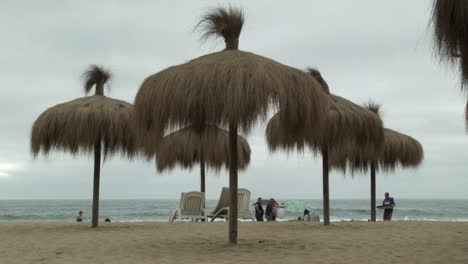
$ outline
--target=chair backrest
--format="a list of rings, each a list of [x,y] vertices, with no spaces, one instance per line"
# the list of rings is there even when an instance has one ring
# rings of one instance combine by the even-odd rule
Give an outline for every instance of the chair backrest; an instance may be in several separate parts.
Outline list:
[[[227,187],[223,187],[221,192],[220,197],[216,206],[214,210],[213,209],[213,214],[217,212],[223,208],[228,207],[229,207],[229,188]]]
[[[205,202],[205,193],[203,192],[187,192],[181,194],[181,202],[180,207],[182,216],[183,215],[198,215],[203,213],[204,206]]]
[[[249,190],[241,188],[239,188],[238,191],[238,210],[239,212],[243,212],[250,211],[250,198],[251,194]]]
[[[238,191],[238,210],[239,212],[250,211],[250,198],[251,194],[249,190],[243,188],[239,188]],[[213,211],[213,213],[215,213],[225,207],[229,207],[230,199],[229,187],[223,187],[222,190],[221,194],[216,207]]]

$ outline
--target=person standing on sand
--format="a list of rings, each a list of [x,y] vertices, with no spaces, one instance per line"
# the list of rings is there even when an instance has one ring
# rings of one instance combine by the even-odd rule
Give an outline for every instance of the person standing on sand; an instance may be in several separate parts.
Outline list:
[[[276,202],[272,197],[266,207],[266,209],[265,216],[267,221],[276,221],[276,216],[277,204]]]
[[[76,222],[83,222],[83,211],[79,211],[78,214],[78,216],[76,216]]]
[[[383,205],[385,207],[383,215],[383,221],[390,221],[392,217],[393,209],[393,208],[395,205],[394,198],[389,196],[389,194],[387,191],[385,194],[385,198],[382,203],[382,207]]]
[[[264,210],[262,204],[262,199],[260,196],[255,204],[254,203],[255,209],[255,214],[256,220],[261,222],[265,220],[263,220]]]

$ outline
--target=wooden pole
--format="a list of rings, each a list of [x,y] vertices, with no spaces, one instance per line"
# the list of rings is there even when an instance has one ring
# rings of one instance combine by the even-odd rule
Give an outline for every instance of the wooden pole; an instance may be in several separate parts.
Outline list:
[[[329,225],[330,223],[330,218],[329,197],[329,176],[328,155],[328,148],[323,148],[322,151],[322,159],[323,165],[322,163],[323,177],[323,207],[324,221],[324,225]]]
[[[237,244],[237,240],[238,214],[238,200],[237,196],[238,188],[238,181],[237,177],[238,171],[238,165],[237,142],[237,124],[230,123],[229,128],[229,148],[230,152],[229,159],[229,183],[230,195],[229,218],[229,243],[233,244]]]
[[[200,155],[200,188],[200,189],[201,192],[205,192],[205,162],[204,157],[202,152]]]
[[[95,143],[94,152],[94,172],[93,193],[92,214],[92,228],[94,228],[98,226],[99,207],[99,200],[100,178],[100,173],[101,151],[101,144],[100,139],[99,141]]]
[[[376,220],[376,166],[375,161],[372,161],[371,164],[371,205],[370,203],[371,209],[371,221],[375,222]]]

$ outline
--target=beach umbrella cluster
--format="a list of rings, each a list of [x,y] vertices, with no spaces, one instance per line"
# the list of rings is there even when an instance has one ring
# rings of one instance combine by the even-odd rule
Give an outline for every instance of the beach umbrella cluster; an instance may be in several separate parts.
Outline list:
[[[345,169],[349,167],[363,170],[367,168],[392,169],[399,165],[417,166],[422,160],[422,147],[417,141],[400,133],[386,129],[376,111],[362,107],[342,97],[330,93],[328,85],[318,70],[311,68],[303,71],[262,56],[239,49],[239,39],[244,23],[244,14],[240,8],[214,8],[203,16],[196,27],[202,32],[202,39],[222,39],[226,45],[223,50],[193,59],[183,64],[172,66],[147,77],[142,83],[135,97],[134,105],[104,96],[104,88],[110,77],[110,73],[94,65],[84,74],[86,94],[95,88],[95,94],[51,107],[41,114],[33,124],[31,136],[31,150],[35,157],[40,153],[48,154],[52,150],[61,150],[69,152],[73,155],[94,153],[94,175],[92,228],[98,225],[100,167],[102,157],[118,153],[130,159],[137,155],[155,160],[158,172],[174,169],[178,165],[190,169],[200,163],[201,191],[205,192],[205,166],[218,172],[223,168],[229,169],[229,224],[228,239],[230,243],[237,243],[238,171],[247,168],[250,162],[250,148],[246,139],[238,134],[248,135],[258,121],[265,121],[273,110],[276,114],[268,122],[266,133],[267,142],[271,151],[282,150],[287,151],[309,149],[313,152],[321,154],[323,167],[323,200],[325,225],[330,224],[329,189],[329,168]]]
[[[365,149],[351,143],[345,147],[347,150],[342,152],[336,151],[332,153],[330,162],[332,166],[343,170],[350,169],[353,173],[356,171],[366,172],[370,169],[370,191],[371,201],[370,205],[371,211],[371,221],[376,221],[376,171],[380,171],[389,172],[393,171],[397,168],[415,168],[421,165],[424,155],[423,146],[415,139],[402,133],[387,128],[383,128],[384,133],[383,146],[377,153],[373,151],[369,152]],[[380,119],[380,105],[373,103],[369,103],[366,108],[376,114]],[[346,155],[346,153],[355,153],[352,155]]]
[[[369,153],[377,153],[382,146],[383,140],[383,126],[382,122],[378,116],[366,109],[359,106],[344,98],[329,93],[328,98],[328,108],[326,125],[324,129],[326,132],[321,135],[317,135],[316,131],[306,131],[300,135],[293,135],[284,130],[279,121],[279,113],[272,117],[267,126],[266,134],[267,142],[271,151],[282,149],[288,150],[297,149],[301,150],[305,147],[309,147],[312,151],[317,150],[321,153],[322,159],[323,195],[324,224],[328,225],[330,221],[329,192],[329,153],[339,152],[345,156],[352,159],[355,152],[348,151],[346,152],[348,144],[352,144],[361,149],[365,150]],[[319,71],[311,68],[307,71],[318,80],[325,92],[329,92],[329,88],[326,82],[322,77]]]
[[[138,135],[145,142],[144,148],[149,148],[148,152],[157,147],[165,133],[169,130],[194,125],[212,124],[229,129],[229,172],[230,208],[237,208],[238,142],[238,130],[248,134],[255,123],[260,119],[265,119],[270,108],[278,108],[281,112],[279,119],[282,125],[293,132],[311,128],[320,129],[325,121],[325,111],[327,106],[326,95],[313,77],[301,71],[256,54],[239,50],[239,38],[244,22],[243,10],[232,8],[218,8],[210,11],[203,17],[198,25],[203,32],[203,38],[222,38],[225,43],[225,49],[221,51],[199,57],[184,64],[170,67],[146,78],[140,88],[135,99],[135,112]],[[237,244],[237,210],[229,210],[229,242]],[[315,120],[307,124],[302,120]]]

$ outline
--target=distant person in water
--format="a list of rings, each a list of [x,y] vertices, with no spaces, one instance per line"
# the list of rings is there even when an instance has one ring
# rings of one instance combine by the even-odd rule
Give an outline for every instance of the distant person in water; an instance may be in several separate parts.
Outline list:
[[[76,217],[76,222],[83,222],[83,211],[79,211],[77,216]]]
[[[103,221],[106,222],[111,222],[110,218],[107,218]]]
[[[276,221],[276,212],[278,204],[276,202],[272,197],[266,207],[265,216],[267,221]]]
[[[260,197],[254,205],[255,207],[255,216],[257,221],[264,221],[263,217],[264,213],[264,210],[262,204],[262,198]]]
[[[382,203],[382,207],[383,205],[385,207],[383,215],[383,220],[386,221],[390,221],[392,217],[393,209],[393,208],[395,205],[394,198],[389,196],[389,194],[387,191],[385,194],[385,198]]]

